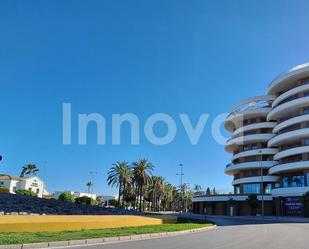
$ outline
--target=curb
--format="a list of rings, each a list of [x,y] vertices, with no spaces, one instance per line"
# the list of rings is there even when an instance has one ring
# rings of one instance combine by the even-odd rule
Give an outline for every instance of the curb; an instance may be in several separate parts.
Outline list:
[[[136,235],[126,236],[111,237],[101,238],[97,238],[77,240],[61,241],[45,242],[26,244],[4,245],[0,245],[0,249],[39,249],[50,248],[48,249],[55,248],[62,248],[74,246],[79,246],[96,245],[108,243],[108,244],[113,243],[131,241],[135,241],[153,238],[165,237],[169,237],[174,236],[210,230],[217,226],[215,225],[209,227],[199,228],[181,231],[171,232],[153,233]]]

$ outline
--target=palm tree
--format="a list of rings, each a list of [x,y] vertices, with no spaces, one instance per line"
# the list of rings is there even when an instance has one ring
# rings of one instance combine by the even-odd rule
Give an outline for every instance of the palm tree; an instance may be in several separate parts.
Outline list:
[[[113,187],[115,186],[119,188],[118,194],[119,192],[118,203],[118,208],[120,208],[120,201],[121,197],[125,191],[126,185],[130,182],[129,178],[130,180],[132,177],[132,173],[129,167],[129,166],[128,162],[124,161],[120,162],[116,162],[111,168],[108,173],[108,176],[107,181],[108,185]],[[124,197],[123,199],[123,204],[124,202]]]
[[[142,203],[143,189],[144,185],[147,185],[151,183],[151,174],[154,169],[154,166],[146,159],[139,159],[138,161],[133,163],[134,169],[134,177],[137,185],[139,197],[139,207],[140,213],[142,210]]]
[[[123,169],[122,176],[122,207],[124,207],[125,200],[126,198],[127,193],[128,195],[128,190],[132,183],[133,175],[133,173],[131,169],[128,164],[127,162],[126,165]]]
[[[21,177],[25,177],[26,175],[30,176],[28,175],[36,175],[36,174],[39,170],[35,164],[28,164],[24,166],[23,165],[22,170],[20,176]]]
[[[90,191],[93,185],[92,181],[90,181],[86,183],[87,189],[89,190],[87,190],[89,194],[90,192]]]
[[[149,190],[149,194],[152,198],[151,203],[152,201],[152,205],[153,211],[160,211],[160,206],[161,200],[164,194],[164,178],[161,176],[152,176],[152,183],[149,187],[148,192]]]
[[[163,193],[163,200],[165,212],[167,210],[171,211],[172,207],[172,203],[174,200],[174,192],[176,188],[171,184],[169,183],[165,183],[164,186]]]

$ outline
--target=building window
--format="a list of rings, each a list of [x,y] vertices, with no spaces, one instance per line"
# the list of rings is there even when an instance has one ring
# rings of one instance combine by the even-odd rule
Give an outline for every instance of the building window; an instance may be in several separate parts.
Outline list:
[[[39,189],[36,189],[36,193],[39,194]]]
[[[304,145],[309,145],[309,138],[305,138],[304,141]]]
[[[287,188],[292,187],[303,187],[304,185],[304,176],[287,176],[282,178],[283,183],[283,187]]]
[[[303,114],[309,114],[309,107],[305,107],[303,110]]]
[[[251,148],[253,150],[258,149],[258,148],[256,144],[253,144]]]
[[[245,151],[249,150],[249,146],[248,145],[244,145],[243,147],[243,151]]]
[[[235,194],[240,194],[240,188],[241,187],[237,186],[235,188]]]
[[[265,191],[264,189],[265,193],[266,194],[271,194],[272,185],[270,183],[265,185]]]
[[[32,191],[32,188],[31,187],[27,190]]]
[[[253,184],[244,184],[243,187],[243,193],[246,194],[259,194],[260,192],[260,185],[259,183],[255,183]]]
[[[309,186],[309,173],[306,173],[306,185]]]
[[[16,186],[13,187],[13,192],[15,193],[17,189],[16,190]]]

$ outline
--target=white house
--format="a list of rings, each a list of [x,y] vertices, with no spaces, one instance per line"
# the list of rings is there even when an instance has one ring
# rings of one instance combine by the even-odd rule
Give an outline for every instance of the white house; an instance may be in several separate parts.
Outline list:
[[[17,190],[21,189],[22,190],[28,190],[32,191],[37,194],[38,197],[42,198],[45,191],[44,187],[44,183],[39,177],[35,176],[28,177],[4,176],[0,176],[0,183],[9,189],[9,192],[14,194]]]
[[[77,198],[79,197],[83,197],[85,196],[93,199],[94,200],[96,199],[97,195],[95,194],[86,193],[82,192],[74,191],[56,191],[54,194],[54,198],[58,199],[58,198],[61,194],[65,192],[68,193],[72,194],[73,195]]]

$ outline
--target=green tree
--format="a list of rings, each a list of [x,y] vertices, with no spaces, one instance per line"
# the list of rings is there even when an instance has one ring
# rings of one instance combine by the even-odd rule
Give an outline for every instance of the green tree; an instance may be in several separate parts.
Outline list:
[[[207,187],[206,194],[207,195],[211,195],[211,192],[209,187]]]
[[[141,159],[133,163],[134,169],[134,175],[135,181],[137,185],[138,192],[139,198],[139,207],[140,213],[142,210],[142,199],[144,191],[144,186],[149,185],[151,182],[151,174],[154,169],[154,166],[146,159]]]
[[[111,168],[108,173],[108,176],[107,181],[108,185],[114,187],[114,186],[118,187],[118,208],[120,208],[120,204],[121,196],[123,197],[122,200],[123,200],[122,205],[124,205],[124,201],[125,197],[124,195],[126,191],[126,189],[132,180],[133,174],[129,166],[128,162],[124,161],[122,162],[116,162]]]
[[[148,189],[149,194],[151,197],[152,207],[153,211],[160,211],[160,206],[161,200],[164,194],[164,178],[161,176],[152,176],[152,182]]]
[[[217,195],[217,193],[215,188],[214,186],[212,193],[213,191],[213,195]]]
[[[162,200],[164,208],[165,211],[169,210],[170,212],[172,209],[172,204],[174,200],[175,197],[174,192],[176,189],[173,185],[169,183],[165,183],[164,186],[163,192],[164,192],[163,196],[163,200]]]
[[[64,192],[60,194],[58,198],[58,200],[63,201],[74,203],[75,202],[75,198],[74,195],[69,192]]]
[[[0,184],[0,193],[9,193],[10,192],[8,188],[3,184]]]
[[[30,190],[19,189],[15,191],[15,194],[20,195],[37,196],[38,195],[34,192]]]
[[[81,196],[83,197],[79,197],[75,198],[75,203],[77,204],[84,205],[93,206],[98,204],[96,200],[92,198],[85,196]]]
[[[22,170],[20,176],[21,177],[29,176],[32,175],[36,175],[36,174],[39,170],[35,164],[28,164],[24,166],[23,165]]]

